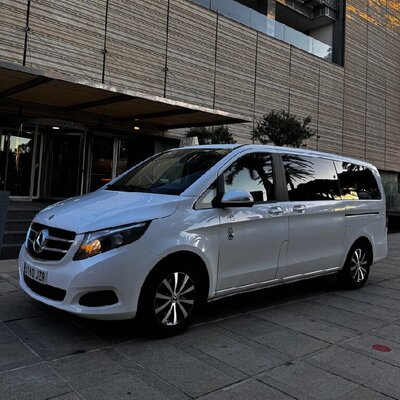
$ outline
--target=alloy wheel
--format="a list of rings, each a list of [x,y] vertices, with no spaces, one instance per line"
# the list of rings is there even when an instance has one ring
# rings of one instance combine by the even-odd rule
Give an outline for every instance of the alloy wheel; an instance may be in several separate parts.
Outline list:
[[[157,317],[162,324],[169,326],[174,326],[179,324],[186,319],[191,312],[193,308],[195,300],[195,286],[191,277],[187,274],[183,272],[173,272],[164,278],[158,287],[155,295],[154,310]]]
[[[350,269],[351,275],[354,281],[354,282],[358,283],[362,282],[365,278],[367,274],[368,257],[366,253],[362,248],[357,248],[354,252],[351,259],[350,265]]]

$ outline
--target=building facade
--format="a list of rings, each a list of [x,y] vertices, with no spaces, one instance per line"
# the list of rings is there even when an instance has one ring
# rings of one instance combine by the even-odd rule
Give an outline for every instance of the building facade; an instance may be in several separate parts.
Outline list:
[[[271,109],[284,109],[302,117],[310,115],[317,135],[306,144],[309,148],[351,156],[373,162],[383,173],[391,204],[397,201],[400,166],[400,4],[399,0],[141,0],[70,0],[0,0],[0,187],[21,198],[62,198],[94,190],[130,166],[157,151],[178,145],[187,127],[229,123],[238,143],[249,143],[254,122]]]

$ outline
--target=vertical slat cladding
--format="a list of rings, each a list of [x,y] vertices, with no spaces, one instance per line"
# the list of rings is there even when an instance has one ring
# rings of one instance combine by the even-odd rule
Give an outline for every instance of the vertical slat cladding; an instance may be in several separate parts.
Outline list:
[[[215,108],[245,114],[243,115],[253,116],[254,102],[255,57],[256,47],[256,32],[224,17],[219,16],[218,35],[217,45],[218,47],[216,69],[216,89]]]
[[[366,99],[367,47],[368,27],[367,18],[363,17],[368,15],[368,8],[367,1],[363,0],[347,0],[346,5],[346,15],[345,52],[344,110],[343,129],[343,153],[361,159],[365,158],[366,143],[365,139],[366,125]]]
[[[322,61],[320,63],[320,79],[319,102],[318,131],[319,138],[318,141],[318,149],[322,151],[332,152],[340,154],[342,151],[343,113],[343,88],[344,72],[342,67]]]
[[[309,116],[311,116],[311,122],[309,126],[313,129],[317,128],[318,111],[319,71],[319,66],[320,60],[314,56],[296,48],[292,48],[291,55],[290,80],[290,112],[302,118]],[[316,149],[316,136],[307,141],[307,146],[312,149]]]
[[[379,168],[384,168],[385,150],[385,108],[386,64],[385,60],[386,42],[386,1],[369,0],[369,15],[370,19],[368,31],[367,78],[366,134],[366,160],[373,163]]]
[[[25,35],[25,31],[28,0],[2,0],[0,3],[0,60],[20,64],[22,63],[23,58]]]
[[[67,1],[55,0],[36,0],[31,2],[30,13],[30,27],[26,65],[49,70],[57,71],[98,81],[101,80],[103,59],[102,52],[104,41],[104,28],[106,4],[106,0],[71,0]]]
[[[167,84],[167,97],[205,106],[212,107],[213,103],[215,64],[215,47],[217,18],[216,13],[200,8],[184,0],[171,0],[170,9]]]
[[[390,6],[395,6],[394,1],[388,0],[387,7],[388,12],[386,22],[387,32],[386,49],[386,53],[385,57],[387,70],[386,81],[386,162],[385,169],[400,171],[399,142],[400,112],[400,15]]]
[[[289,96],[289,74],[290,52],[290,47],[283,43],[273,39],[260,33],[259,38],[257,62],[257,77],[255,109],[255,113],[256,117],[260,117],[268,112],[272,109],[287,109]]]
[[[164,75],[166,43],[167,10],[168,0],[154,0],[150,1],[140,0],[133,2],[129,0],[112,0],[109,5],[107,39],[107,56],[105,82],[113,84],[133,90],[160,96],[164,94]]]

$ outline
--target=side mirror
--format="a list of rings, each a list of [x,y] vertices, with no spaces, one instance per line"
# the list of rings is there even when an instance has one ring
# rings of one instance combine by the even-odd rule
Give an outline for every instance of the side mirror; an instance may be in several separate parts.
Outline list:
[[[254,199],[252,195],[248,192],[243,190],[233,189],[224,194],[222,198],[219,203],[219,207],[223,208],[228,207],[252,207],[254,204]]]

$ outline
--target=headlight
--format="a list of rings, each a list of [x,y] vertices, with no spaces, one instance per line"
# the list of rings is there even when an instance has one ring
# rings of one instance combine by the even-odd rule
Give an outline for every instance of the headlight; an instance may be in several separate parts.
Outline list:
[[[83,241],[74,257],[74,260],[82,260],[110,250],[133,242],[139,239],[143,235],[150,223],[150,221],[139,223],[88,233],[85,236]]]

